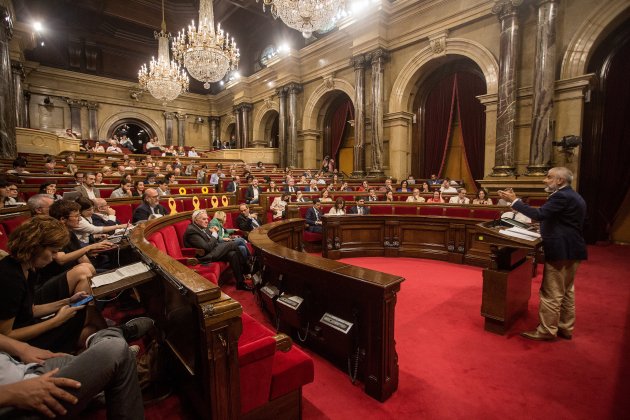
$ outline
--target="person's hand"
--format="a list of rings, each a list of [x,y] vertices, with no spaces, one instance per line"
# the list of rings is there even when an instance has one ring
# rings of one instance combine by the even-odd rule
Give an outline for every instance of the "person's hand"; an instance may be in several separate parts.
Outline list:
[[[257,213],[251,213],[250,216],[255,219],[259,218],[258,217]]]
[[[76,312],[85,308],[85,305],[72,307],[67,305],[62,307],[61,307],[53,319],[57,322],[57,325],[61,325],[76,315]]]
[[[111,216],[115,216],[116,212],[116,210],[111,207],[107,207],[107,214]]]
[[[219,229],[217,226],[211,226],[210,229],[211,231],[216,232],[218,233]]]
[[[69,298],[69,303],[72,303],[77,302],[85,298],[89,295],[87,292],[83,291],[79,291]]]
[[[41,364],[46,360],[51,358],[58,357],[66,356],[66,353],[55,353],[47,350],[32,346],[26,343],[21,343],[16,352],[15,356],[19,357],[20,360],[24,363],[34,363]]]
[[[50,418],[56,417],[56,415],[65,415],[68,411],[63,407],[62,402],[73,404],[78,403],[78,398],[62,388],[78,389],[82,385],[73,379],[53,377],[60,369],[54,369],[54,370],[36,378],[25,380],[1,387],[7,400],[11,405],[21,409],[34,410]]]
[[[105,250],[111,249],[115,245],[111,242],[106,240],[92,244],[88,246],[88,252],[91,253],[96,253]]]
[[[509,188],[505,190],[498,190],[498,193],[501,198],[510,203],[516,200],[516,195],[512,189],[510,188]]]
[[[232,238],[230,237],[223,237],[222,240],[225,241],[232,241]]]

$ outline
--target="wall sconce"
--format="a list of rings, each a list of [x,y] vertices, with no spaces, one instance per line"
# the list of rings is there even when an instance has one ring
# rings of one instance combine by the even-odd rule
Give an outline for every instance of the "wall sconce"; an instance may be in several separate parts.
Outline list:
[[[48,96],[46,96],[43,101],[43,104],[46,106],[54,106],[54,104],[50,97]]]
[[[573,157],[575,148],[582,145],[582,139],[580,136],[572,135],[568,135],[561,138],[560,140],[554,141],[552,143],[554,146],[559,147],[561,152],[564,153],[567,160],[567,162],[571,162]]]

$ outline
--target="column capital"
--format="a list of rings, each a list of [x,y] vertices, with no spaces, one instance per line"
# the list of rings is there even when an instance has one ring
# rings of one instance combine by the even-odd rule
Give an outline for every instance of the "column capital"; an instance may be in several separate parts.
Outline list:
[[[220,119],[222,119],[218,116],[209,116],[208,119],[209,122],[215,121],[216,122],[220,122]]]
[[[495,0],[495,4],[492,8],[492,12],[498,15],[499,20],[502,20],[508,17],[512,16],[516,16],[518,13],[518,8],[523,2],[523,0]]]
[[[23,64],[19,62],[13,61],[11,61],[11,66],[12,72],[14,75],[18,75],[23,79],[25,75]]]
[[[8,39],[11,39],[13,35],[13,20],[10,13],[9,9],[4,5],[0,5],[0,18],[1,22],[2,30],[4,30],[6,35]]]
[[[242,103],[238,105],[237,104],[237,109],[238,108],[243,111],[243,110],[250,111],[253,109],[253,104],[249,103]]]
[[[283,98],[286,97],[287,92],[285,87],[281,87],[277,89],[276,88],[276,93],[279,98]]]
[[[352,65],[355,71],[364,69],[366,67],[367,61],[365,55],[361,54],[360,54],[350,58],[350,65]]]
[[[94,110],[98,109],[99,105],[99,103],[95,102],[87,102],[86,105],[89,111],[90,110]]]
[[[69,106],[71,108],[79,108],[86,105],[86,102],[82,100],[73,99],[69,98],[64,98],[66,102]]]
[[[164,112],[163,114],[166,120],[172,120],[175,115],[175,113],[171,112]]]
[[[291,83],[285,86],[289,94],[296,94],[302,91],[302,85],[297,83]]]
[[[185,121],[187,119],[188,115],[184,113],[177,112],[176,114],[175,112],[175,116],[179,121],[183,120]]]
[[[366,60],[369,60],[373,65],[376,63],[381,62],[381,63],[389,59],[390,55],[389,51],[386,50],[382,48],[378,48],[366,54]]]
[[[534,2],[534,6],[537,7],[539,7],[547,3],[557,3],[561,0],[537,0]]]

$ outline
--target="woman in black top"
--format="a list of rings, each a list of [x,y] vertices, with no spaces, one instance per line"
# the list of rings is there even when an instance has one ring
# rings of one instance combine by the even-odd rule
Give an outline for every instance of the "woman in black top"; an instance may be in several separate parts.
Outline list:
[[[68,304],[81,300],[88,294],[83,290],[71,295],[66,282],[56,280],[45,283],[39,290],[35,292],[34,284],[38,276],[38,270],[52,261],[53,257],[69,240],[68,231],[60,222],[48,216],[37,216],[20,226],[11,234],[8,244],[10,255],[0,260],[0,270],[3,274],[3,280],[0,284],[0,333],[18,340],[27,342],[35,346],[56,351],[72,352],[76,349],[83,331],[86,315],[85,306],[72,307]],[[47,295],[48,299],[43,299],[42,295]],[[94,329],[85,332],[92,334]],[[44,320],[48,315],[55,315]]]

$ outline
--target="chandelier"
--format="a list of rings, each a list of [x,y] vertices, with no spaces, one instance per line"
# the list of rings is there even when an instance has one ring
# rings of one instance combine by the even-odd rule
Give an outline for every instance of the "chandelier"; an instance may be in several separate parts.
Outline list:
[[[150,92],[152,96],[159,100],[162,100],[164,105],[178,97],[183,91],[187,91],[189,86],[189,80],[185,73],[175,61],[170,61],[169,56],[169,49],[168,45],[171,34],[166,32],[166,26],[164,16],[164,0],[162,0],[162,23],[160,32],[154,32],[155,39],[158,39],[158,57],[157,61],[153,56],[148,68],[144,63],[139,71],[138,75],[140,87]]]
[[[345,0],[263,0],[263,11],[266,11],[266,5],[270,7],[272,16],[276,18],[280,17],[283,22],[288,26],[301,32],[304,38],[310,38],[314,31],[329,29],[334,23],[338,14],[345,14]]]
[[[188,73],[194,78],[205,83],[203,88],[210,89],[210,83],[220,81],[229,71],[237,68],[240,55],[233,38],[230,39],[229,34],[225,34],[219,25],[215,32],[212,0],[200,0],[199,15],[199,25],[196,29],[194,21],[189,25],[188,30],[182,29],[174,40],[172,47],[174,58],[187,69]]]

